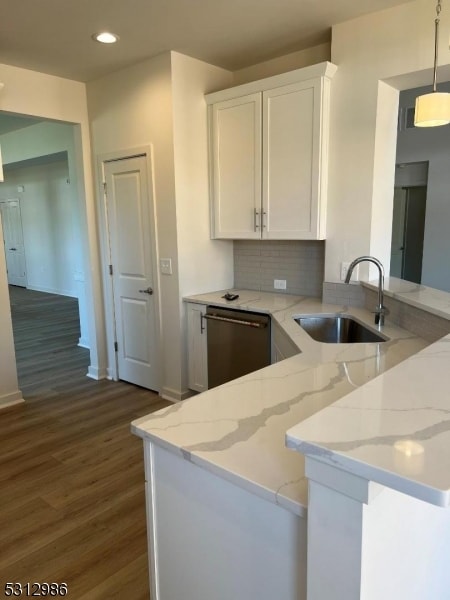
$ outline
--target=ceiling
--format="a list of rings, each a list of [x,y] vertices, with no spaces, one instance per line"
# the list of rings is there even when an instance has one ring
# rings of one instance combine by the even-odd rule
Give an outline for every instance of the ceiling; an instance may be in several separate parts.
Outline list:
[[[0,0],[0,59],[3,63],[82,81],[89,81],[144,59],[169,50],[174,50],[231,70],[235,70],[295,51],[329,41],[331,26],[369,12],[373,12],[404,3],[406,0],[78,0]],[[107,29],[121,36],[120,42],[114,45],[103,45],[91,40],[92,33]]]

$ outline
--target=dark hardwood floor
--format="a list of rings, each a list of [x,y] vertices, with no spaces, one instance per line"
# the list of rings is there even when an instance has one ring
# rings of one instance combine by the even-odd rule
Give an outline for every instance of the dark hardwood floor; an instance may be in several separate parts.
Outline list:
[[[97,381],[87,378],[88,351],[77,346],[79,330],[77,301],[70,298],[11,287],[10,294],[20,387],[27,402],[0,411],[0,598],[4,596],[5,582],[67,582],[69,598],[73,600],[149,599],[147,560],[142,441],[130,434],[130,421],[169,404],[152,392],[121,382]]]

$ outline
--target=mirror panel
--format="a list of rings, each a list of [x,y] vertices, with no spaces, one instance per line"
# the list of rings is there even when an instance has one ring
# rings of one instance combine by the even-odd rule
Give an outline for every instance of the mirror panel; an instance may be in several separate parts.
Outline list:
[[[394,271],[401,272],[403,278],[409,281],[420,279],[420,283],[426,286],[450,292],[450,125],[431,128],[417,128],[413,125],[415,98],[419,95],[430,91],[429,86],[400,92],[396,161],[397,165],[395,187],[401,189],[395,192],[394,213],[397,220],[393,225],[394,243],[398,243],[402,235],[399,219],[403,216],[403,226],[408,217],[408,203],[412,223],[409,227],[408,242],[416,254],[414,266],[405,267],[405,258],[398,255],[391,261],[394,269],[390,274],[397,276]],[[450,82],[437,85],[439,90],[450,92]],[[424,215],[423,234],[423,243],[420,222],[420,214]],[[418,254],[423,254],[420,269]],[[402,210],[400,199],[401,195],[405,205]],[[407,245],[400,242],[399,247]]]

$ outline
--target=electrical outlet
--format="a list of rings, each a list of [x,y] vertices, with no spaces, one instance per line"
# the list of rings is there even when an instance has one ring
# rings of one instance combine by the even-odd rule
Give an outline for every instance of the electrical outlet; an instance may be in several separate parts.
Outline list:
[[[286,280],[282,280],[276,279],[274,281],[274,289],[285,290],[286,290]]]
[[[341,264],[341,268],[340,277],[341,281],[345,281],[349,267],[351,263],[350,262],[342,262]],[[352,275],[350,281],[358,281],[359,279],[359,263],[353,270]]]

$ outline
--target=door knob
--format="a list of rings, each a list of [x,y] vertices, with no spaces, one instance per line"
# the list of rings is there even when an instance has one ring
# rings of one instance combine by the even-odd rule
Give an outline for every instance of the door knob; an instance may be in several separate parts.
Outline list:
[[[140,290],[138,291],[141,293],[143,293],[151,295],[153,294],[153,289],[150,287],[148,287],[148,288]]]
[[[14,247],[9,249],[11,250],[9,251],[14,251],[18,250]]]

